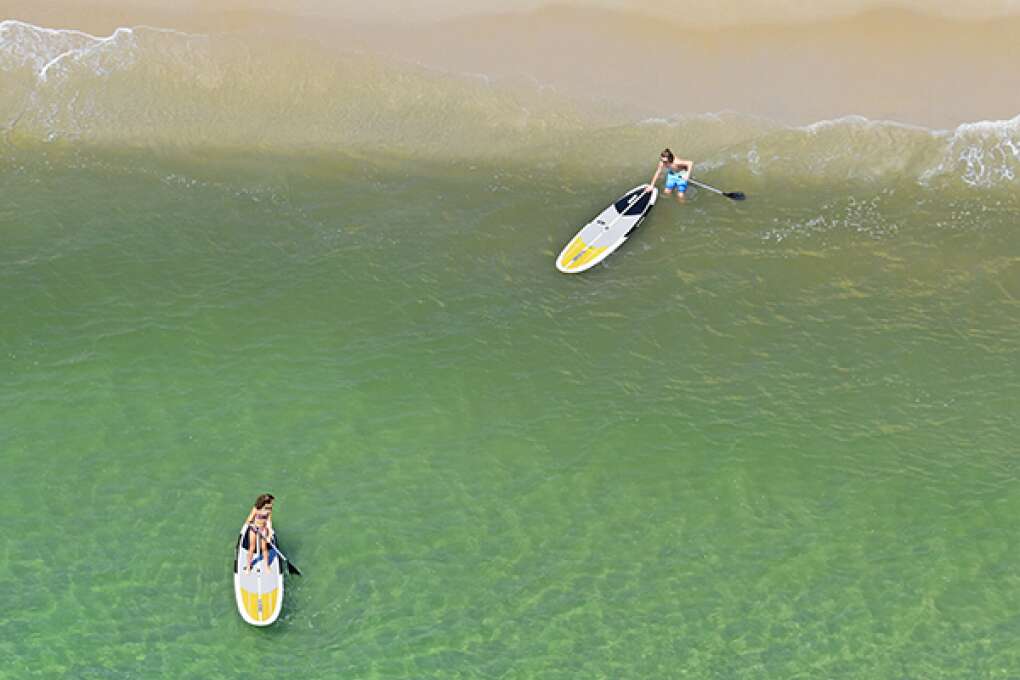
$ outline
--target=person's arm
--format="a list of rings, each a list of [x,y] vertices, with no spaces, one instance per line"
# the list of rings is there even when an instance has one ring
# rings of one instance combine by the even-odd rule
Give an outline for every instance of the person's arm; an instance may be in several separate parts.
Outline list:
[[[253,507],[249,513],[246,520],[245,519],[245,524],[250,524],[253,520],[256,509]]]
[[[664,164],[660,161],[657,165],[656,170],[647,187],[646,186],[646,191],[650,191],[656,184]]]
[[[686,191],[694,166],[693,161],[685,159],[680,159],[679,162],[684,169],[680,172],[683,179],[682,190],[677,190],[677,196],[678,200],[683,201],[686,199]]]

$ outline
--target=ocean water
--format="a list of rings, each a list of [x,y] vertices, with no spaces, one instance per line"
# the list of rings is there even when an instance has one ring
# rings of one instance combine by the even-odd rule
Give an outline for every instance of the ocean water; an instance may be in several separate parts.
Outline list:
[[[230,678],[262,673],[312,678],[1018,678],[1020,610],[1017,392],[1020,388],[1020,118],[976,119],[943,127],[865,117],[852,110],[807,125],[771,118],[756,110],[632,112],[607,99],[585,103],[557,87],[296,39],[136,25],[103,36],[9,19],[0,26],[0,465],[5,484],[0,582],[11,601],[0,621],[1,678]],[[662,196],[637,234],[604,264],[579,277],[558,274],[553,259],[577,229],[618,195],[650,177],[660,148],[667,145],[697,161],[697,178],[749,198],[740,204],[697,190],[683,206]],[[282,619],[269,629],[247,627],[236,614],[231,583],[232,545],[249,504],[264,491],[275,493],[281,545],[305,575],[289,579]]]

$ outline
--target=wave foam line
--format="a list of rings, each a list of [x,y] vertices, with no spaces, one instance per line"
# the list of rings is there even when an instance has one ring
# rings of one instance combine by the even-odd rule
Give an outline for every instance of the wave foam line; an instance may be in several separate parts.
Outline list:
[[[42,27],[18,20],[5,20],[0,23],[0,52],[7,51],[15,57],[21,56],[23,64],[31,64],[39,81],[44,82],[48,79],[50,70],[65,60],[72,59],[82,61],[88,56],[106,47],[117,46],[122,39],[133,41],[136,31],[147,31],[190,38],[208,39],[207,35],[182,32],[172,29],[143,25],[116,28],[109,36],[97,36],[75,29],[54,29]],[[31,47],[27,52],[23,50],[25,43],[29,43],[39,51],[33,53]],[[51,57],[47,53],[58,49],[64,50]],[[50,37],[50,43],[55,40],[58,44],[49,44],[42,36]],[[84,45],[69,47],[69,43],[85,43]]]

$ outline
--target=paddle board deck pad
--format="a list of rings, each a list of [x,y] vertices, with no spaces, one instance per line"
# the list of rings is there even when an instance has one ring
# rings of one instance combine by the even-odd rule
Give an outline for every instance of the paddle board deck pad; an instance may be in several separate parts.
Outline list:
[[[621,197],[580,230],[563,249],[556,260],[556,266],[559,271],[565,273],[579,273],[591,268],[606,258],[626,241],[640,224],[656,201],[659,189],[654,188],[649,192],[644,192],[645,185],[640,185]]]
[[[282,608],[284,593],[283,563],[279,555],[274,549],[269,548],[269,565],[261,550],[261,541],[257,542],[253,556],[254,563],[251,569],[246,569],[248,558],[248,549],[246,543],[246,524],[241,530],[237,543],[237,549],[234,562],[234,583],[236,603],[241,616],[247,623],[258,626],[266,626],[272,624],[278,617]]]

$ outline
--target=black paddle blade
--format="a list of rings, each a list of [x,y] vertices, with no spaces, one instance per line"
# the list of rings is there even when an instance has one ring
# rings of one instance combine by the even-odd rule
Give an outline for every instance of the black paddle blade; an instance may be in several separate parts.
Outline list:
[[[286,563],[287,565],[288,573],[295,575],[302,575],[299,569],[295,565],[288,561]]]
[[[724,196],[731,199],[736,201],[740,201],[745,200],[746,196],[743,192],[724,192]]]

